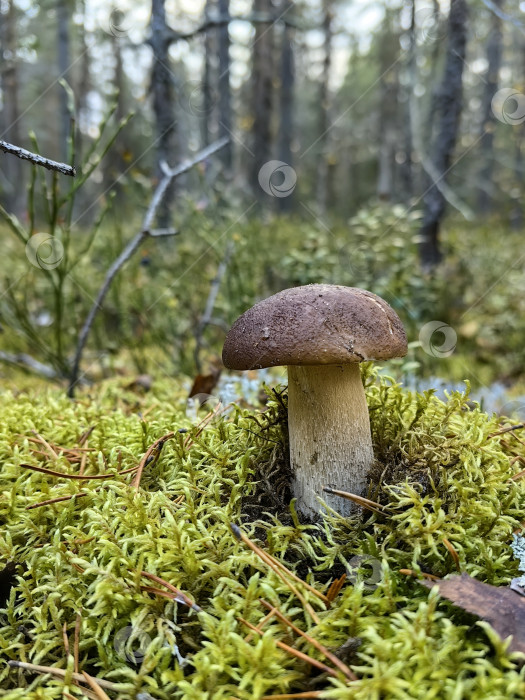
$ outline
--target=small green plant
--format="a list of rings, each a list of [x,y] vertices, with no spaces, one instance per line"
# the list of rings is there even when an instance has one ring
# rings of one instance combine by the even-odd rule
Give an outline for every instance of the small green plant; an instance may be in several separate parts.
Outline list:
[[[110,193],[92,226],[81,242],[73,240],[78,230],[75,220],[75,204],[78,193],[92,175],[127,123],[131,115],[121,120],[119,124],[110,127],[116,104],[108,110],[100,126],[99,134],[85,153],[76,178],[63,184],[64,178],[55,171],[50,174],[34,164],[28,188],[27,207],[27,221],[23,222],[0,206],[0,217],[4,220],[14,237],[18,253],[10,259],[9,271],[5,271],[6,290],[0,304],[1,321],[19,338],[18,347],[33,354],[37,361],[44,361],[58,378],[68,376],[71,350],[78,324],[75,316],[83,305],[72,302],[75,292],[71,289],[80,281],[73,279],[73,271],[88,254],[113,199]],[[68,162],[75,162],[75,131],[74,98],[68,85],[62,81],[62,86],[68,93],[71,121],[70,136],[68,144]],[[39,154],[37,136],[31,133],[32,149]],[[22,245],[24,255],[20,255]]]

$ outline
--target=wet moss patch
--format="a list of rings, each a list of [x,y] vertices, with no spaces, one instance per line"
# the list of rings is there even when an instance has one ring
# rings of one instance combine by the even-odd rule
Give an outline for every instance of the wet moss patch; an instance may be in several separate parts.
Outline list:
[[[284,429],[284,396],[273,395],[265,412],[235,408],[225,419],[213,419],[200,433],[185,414],[185,399],[176,383],[158,385],[146,396],[126,392],[114,381],[72,403],[56,391],[3,396],[0,405],[0,572],[10,561],[19,563],[0,612],[0,658],[65,669],[65,679],[0,665],[0,687],[7,700],[63,697],[63,690],[80,697],[72,679],[77,655],[79,668],[114,685],[107,695],[122,698],[239,698],[247,700],[273,694],[317,690],[326,698],[508,698],[525,696],[525,673],[491,631],[417,583],[421,572],[441,577],[460,570],[494,585],[507,585],[519,572],[511,547],[514,532],[522,532],[525,509],[524,480],[510,478],[522,469],[516,455],[525,456],[525,446],[507,435],[494,436],[499,424],[471,405],[467,394],[454,393],[444,403],[428,392],[418,396],[366,370],[367,396],[378,466],[370,496],[385,507],[382,515],[366,512],[345,520],[330,512],[318,523],[301,523],[288,499]],[[359,680],[350,681],[340,672],[328,675],[291,655],[279,643],[286,644],[324,663],[323,655],[274,616],[265,623],[262,636],[251,632],[241,620],[257,626],[268,612],[259,601],[265,599],[321,644],[348,660]],[[346,582],[330,607],[298,582],[302,601],[263,560],[234,537],[229,523],[236,522],[253,542],[326,595],[332,580],[347,572]],[[118,474],[137,465],[150,444],[172,431],[157,460],[147,465],[138,490],[131,487],[132,474]],[[197,603],[201,612],[157,592],[168,590],[140,572],[160,577]],[[22,463],[70,474],[112,475],[100,480],[70,480],[23,468]],[[55,447],[73,448],[91,427],[82,462]],[[28,507],[62,497],[72,498],[34,508]]]

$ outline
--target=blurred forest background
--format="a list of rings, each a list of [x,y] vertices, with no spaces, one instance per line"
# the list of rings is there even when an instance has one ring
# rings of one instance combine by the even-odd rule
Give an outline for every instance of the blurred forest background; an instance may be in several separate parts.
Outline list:
[[[46,171],[9,155],[1,156],[0,370],[7,384],[15,371],[80,386],[114,374],[164,376],[216,373],[225,332],[237,316],[256,301],[291,285],[325,282],[366,288],[384,297],[401,316],[410,337],[409,356],[384,368],[413,387],[437,386],[437,377],[450,385],[468,379],[490,408],[522,410],[525,315],[523,232],[525,204],[525,5],[501,0],[374,2],[359,0],[194,0],[106,3],[89,0],[4,0],[0,5],[0,129],[2,140],[77,166],[76,179]],[[185,172],[167,178],[168,169],[180,167]]]

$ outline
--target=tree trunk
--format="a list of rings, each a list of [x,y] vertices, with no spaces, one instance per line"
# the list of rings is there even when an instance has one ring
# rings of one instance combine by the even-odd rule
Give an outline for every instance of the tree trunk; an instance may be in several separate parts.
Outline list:
[[[119,177],[124,170],[124,166],[123,153],[126,148],[125,143],[126,138],[125,134],[121,134],[119,138],[108,153],[103,164],[104,174],[104,191],[114,191],[117,205],[122,204],[123,196],[123,185],[120,181]],[[121,46],[121,39],[113,33],[110,36],[110,41],[115,62],[112,81],[112,85],[117,104],[115,112],[115,119],[119,122],[123,119],[126,113],[125,100],[125,94],[124,73]]]
[[[18,90],[19,80],[17,62],[17,32],[16,27],[17,11],[13,0],[9,0],[6,13],[1,15],[1,40],[2,54],[1,83],[3,102],[3,109],[2,113],[3,123],[2,138],[16,145],[21,145],[20,113],[19,109]],[[4,156],[2,160],[2,170],[5,178],[2,184],[2,191],[5,207],[19,216],[24,208],[24,192],[22,162],[14,156]]]
[[[513,126],[514,144],[514,166],[515,178],[518,194],[514,199],[510,215],[510,222],[513,230],[521,230],[524,222],[524,213],[523,209],[525,198],[525,121],[523,123]],[[525,79],[525,37],[519,30],[515,32],[516,37],[515,41],[515,45],[519,46],[519,67],[518,69],[521,73],[521,80]]]
[[[253,89],[252,108],[253,121],[252,134],[253,155],[251,177],[251,184],[253,191],[258,198],[263,198],[264,194],[258,179],[260,168],[271,159],[271,149],[272,145],[271,132],[271,123],[273,100],[273,23],[257,23],[255,27],[255,36],[253,44],[253,57],[252,80]],[[272,15],[272,0],[253,0],[253,12],[257,15]]]
[[[466,0],[451,0],[448,24],[448,42],[443,75],[437,102],[438,131],[433,151],[433,163],[438,179],[444,180],[450,165],[458,133],[461,114],[462,80],[466,49],[467,22],[468,10]],[[424,269],[430,270],[441,261],[442,255],[439,237],[440,224],[445,210],[445,200],[435,182],[431,182],[424,199],[424,210],[423,221],[420,233],[420,260]]]
[[[280,160],[293,167],[291,145],[293,137],[293,119],[294,67],[294,59],[291,32],[289,25],[285,22],[282,33],[281,59],[280,102],[280,122],[278,151]],[[291,210],[292,198],[288,197],[281,197],[278,202],[279,210],[283,212]],[[281,16],[289,12],[293,5],[293,0],[284,0],[280,10]]]
[[[332,59],[332,42],[333,38],[332,23],[333,16],[332,11],[332,0],[323,0],[323,7],[324,17],[323,21],[324,43],[324,56],[323,73],[319,90],[319,103],[320,107],[319,122],[319,138],[318,145],[320,153],[319,154],[317,188],[317,203],[320,214],[325,214],[327,207],[328,189],[329,153],[330,135],[330,89],[329,85]]]
[[[218,80],[219,102],[219,138],[226,137],[231,137],[232,126],[231,103],[230,68],[230,57],[229,52],[230,48],[229,27],[227,23],[221,24],[218,31],[219,35],[218,45],[219,63],[219,76]],[[221,152],[220,156],[223,164],[226,171],[230,171],[232,166],[232,147],[230,142]],[[229,17],[229,0],[218,0],[219,13],[222,20]]]
[[[407,84],[403,87],[404,105],[404,110],[402,130],[405,159],[400,168],[402,187],[402,198],[405,203],[409,204],[414,194],[413,151],[414,151],[413,138],[413,128],[410,104],[411,96],[411,92],[414,88],[415,83],[413,77],[416,73],[416,57],[415,53],[416,37],[415,14],[415,0],[411,0],[411,20],[408,35],[409,46],[408,47],[406,65],[406,72],[408,79]]]
[[[85,27],[87,17],[86,4],[84,0],[79,3],[79,10],[81,10],[83,20],[78,27],[78,32],[79,50],[81,55],[78,79],[76,89],[76,105],[78,125],[76,136],[76,146],[77,162],[81,162],[83,145],[82,138],[82,130],[89,118],[87,96],[92,86],[91,77],[90,54],[86,39],[86,35],[87,31]]]
[[[153,96],[153,108],[155,116],[157,137],[157,174],[160,179],[162,173],[160,163],[165,160],[172,167],[176,160],[176,131],[174,97],[174,91],[170,67],[169,49],[171,36],[166,21],[165,0],[152,0],[152,12],[150,25],[151,33],[149,42],[153,52],[153,63],[151,83],[151,89]],[[171,209],[174,196],[174,187],[173,182],[167,189],[158,213],[158,227],[167,228],[171,226]]]
[[[69,7],[68,0],[58,0],[57,5],[57,27],[58,33],[57,37],[58,49],[58,69],[60,78],[69,82],[70,56]],[[68,97],[66,92],[62,86],[58,85],[59,94],[60,134],[60,149],[62,161],[66,161],[68,156],[68,140],[70,135],[71,121],[71,117],[68,106]]]
[[[480,173],[480,189],[478,199],[478,206],[480,214],[488,214],[493,208],[494,189],[493,174],[494,158],[493,151],[494,129],[495,121],[492,109],[492,100],[498,89],[499,75],[502,53],[502,19],[495,13],[491,11],[491,23],[486,48],[486,53],[488,65],[485,80],[484,92],[482,102],[482,111],[483,119],[481,127],[481,141],[480,145],[482,166]],[[503,0],[493,0],[496,7],[502,10]]]
[[[212,58],[214,51],[213,30],[207,29],[204,36],[204,61],[202,87],[203,101],[203,109],[204,113],[202,123],[202,142],[204,148],[211,143],[210,130],[213,109],[212,90]],[[204,15],[205,21],[210,20],[211,11],[213,4],[213,0],[207,0],[205,6]]]
[[[378,199],[388,202],[394,198],[395,171],[395,157],[396,145],[399,141],[398,122],[399,80],[397,64],[399,49],[399,39],[393,12],[387,9],[383,23],[379,48],[380,94],[379,119],[379,131],[377,138],[379,146],[377,190]]]

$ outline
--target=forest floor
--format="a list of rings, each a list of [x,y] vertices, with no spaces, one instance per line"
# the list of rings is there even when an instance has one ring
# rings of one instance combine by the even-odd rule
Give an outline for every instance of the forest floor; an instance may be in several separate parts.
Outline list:
[[[523,470],[525,447],[519,429],[498,433],[512,422],[485,415],[464,394],[454,393],[443,402],[429,392],[414,394],[364,368],[377,468],[369,496],[378,506],[345,519],[329,511],[316,523],[300,522],[290,501],[286,453],[286,393],[272,392],[264,408],[233,406],[225,413],[188,410],[187,388],[174,380],[155,381],[149,390],[122,377],[81,391],[74,402],[57,389],[3,393],[0,409],[0,659],[11,663],[0,668],[2,698],[35,700],[78,696],[152,699],[260,698],[295,692],[323,698],[524,698],[525,681],[518,630],[511,649],[489,625],[422,585],[460,572],[505,591],[521,571],[512,546],[523,531],[525,515],[525,480],[517,475]],[[91,691],[78,670],[102,683]],[[242,387],[257,399],[258,382]],[[137,485],[137,466],[145,467]]]

